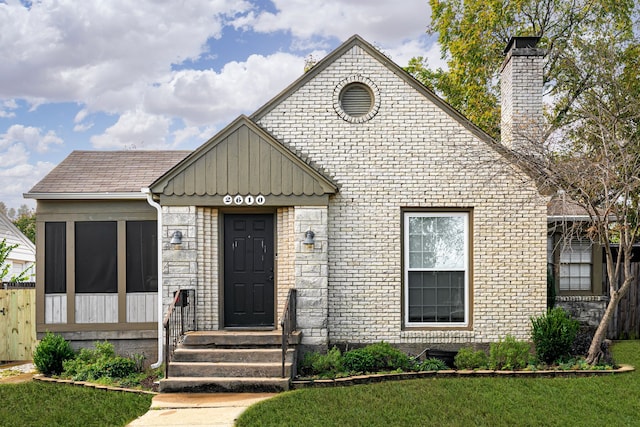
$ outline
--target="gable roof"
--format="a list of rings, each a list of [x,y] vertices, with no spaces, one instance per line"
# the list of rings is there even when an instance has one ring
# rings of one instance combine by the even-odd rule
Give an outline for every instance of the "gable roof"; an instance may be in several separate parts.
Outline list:
[[[146,187],[164,173],[190,153],[190,151],[74,151],[28,192],[24,196],[28,198],[38,199],[73,198],[104,198],[106,194],[111,194],[115,197],[144,197],[141,192],[141,188]]]
[[[290,95],[315,77],[348,51],[357,46],[369,54],[412,87],[444,111],[479,138],[501,150],[506,149],[467,118],[385,55],[378,49],[356,34],[351,37],[341,45],[321,60],[290,85],[251,115],[251,120],[257,122]]]
[[[338,187],[320,171],[305,162],[276,139],[245,116],[241,116],[188,156],[150,186],[151,191],[165,198],[172,197],[208,197],[207,205],[222,205],[224,196],[259,196],[277,196],[279,203],[283,203],[283,197],[300,196],[325,198],[329,194],[334,194]]]

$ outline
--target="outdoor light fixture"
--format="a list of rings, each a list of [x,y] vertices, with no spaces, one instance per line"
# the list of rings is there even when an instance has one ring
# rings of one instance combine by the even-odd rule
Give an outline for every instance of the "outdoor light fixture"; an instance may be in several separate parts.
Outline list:
[[[181,245],[182,243],[182,239],[183,235],[182,235],[181,231],[174,231],[171,238],[170,243],[172,245]]]
[[[305,238],[303,242],[304,245],[308,247],[312,247],[315,243],[314,236],[315,238],[315,234],[310,228],[309,230],[305,232]]]

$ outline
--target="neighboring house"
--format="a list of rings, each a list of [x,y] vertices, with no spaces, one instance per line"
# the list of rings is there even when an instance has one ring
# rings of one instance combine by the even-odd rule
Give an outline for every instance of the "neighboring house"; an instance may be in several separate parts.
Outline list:
[[[155,354],[160,307],[164,313],[177,289],[194,289],[198,331],[277,329],[288,289],[297,288],[297,320],[305,348],[325,348],[332,345],[360,345],[384,340],[405,349],[456,348],[466,344],[485,345],[509,334],[523,340],[529,337],[530,317],[542,314],[546,307],[546,197],[540,195],[534,179],[515,161],[510,149],[518,149],[518,134],[542,118],[542,51],[531,46],[531,38],[511,41],[502,71],[503,133],[507,147],[501,146],[363,39],[355,35],[249,117],[241,116],[193,152],[74,152],[25,195],[37,200],[38,269],[37,332],[55,331],[79,345],[98,339],[110,339],[120,348]]]
[[[35,282],[35,273],[34,264],[36,257],[36,250],[35,246],[11,221],[6,215],[0,213],[0,242],[5,238],[8,245],[19,245],[11,251],[4,264],[10,264],[9,274],[2,280],[8,282],[13,277],[19,276],[25,270],[29,270],[28,281]]]

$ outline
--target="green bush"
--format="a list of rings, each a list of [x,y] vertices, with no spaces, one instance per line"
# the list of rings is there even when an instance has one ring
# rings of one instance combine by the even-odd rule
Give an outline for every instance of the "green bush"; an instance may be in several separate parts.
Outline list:
[[[305,354],[299,365],[299,371],[301,375],[306,376],[336,377],[334,376],[343,370],[342,356],[340,350],[334,347],[325,354],[323,354],[316,352],[309,352]]]
[[[507,335],[504,340],[500,340],[490,344],[489,367],[495,370],[514,370],[523,369],[528,365],[530,353],[530,346],[528,342],[518,341],[511,335]]]
[[[461,348],[456,355],[454,360],[454,364],[457,369],[477,369],[486,368],[488,365],[488,358],[486,354],[483,350],[474,351],[473,349],[469,348]]]
[[[33,360],[35,365],[40,372],[45,375],[57,375],[63,372],[63,362],[73,358],[75,354],[69,343],[61,336],[47,332],[36,348],[33,355]]]
[[[566,358],[570,357],[572,347],[579,329],[579,322],[571,318],[569,314],[560,307],[548,310],[546,314],[536,318],[531,318],[532,326],[532,340],[534,344],[537,357],[539,361],[548,364],[561,361]]]
[[[434,371],[445,370],[449,369],[446,363],[442,360],[435,357],[431,357],[426,359],[423,361],[417,363],[414,368],[417,371]]]
[[[64,370],[63,375],[77,381],[94,381],[103,378],[112,380],[125,378],[142,370],[141,365],[135,360],[118,356],[115,353],[113,345],[107,341],[102,342],[94,342],[94,349],[82,348],[75,359],[64,362]]]
[[[411,360],[409,356],[385,342],[380,342],[361,348],[348,351],[343,356],[343,363],[346,370],[350,372],[374,372],[394,370],[408,370],[411,366]]]

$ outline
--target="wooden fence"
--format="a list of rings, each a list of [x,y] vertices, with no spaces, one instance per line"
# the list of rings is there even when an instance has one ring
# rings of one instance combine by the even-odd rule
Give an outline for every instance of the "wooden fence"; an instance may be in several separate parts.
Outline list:
[[[12,361],[31,360],[36,343],[35,318],[35,284],[27,284],[3,283],[0,287],[0,361]]]

